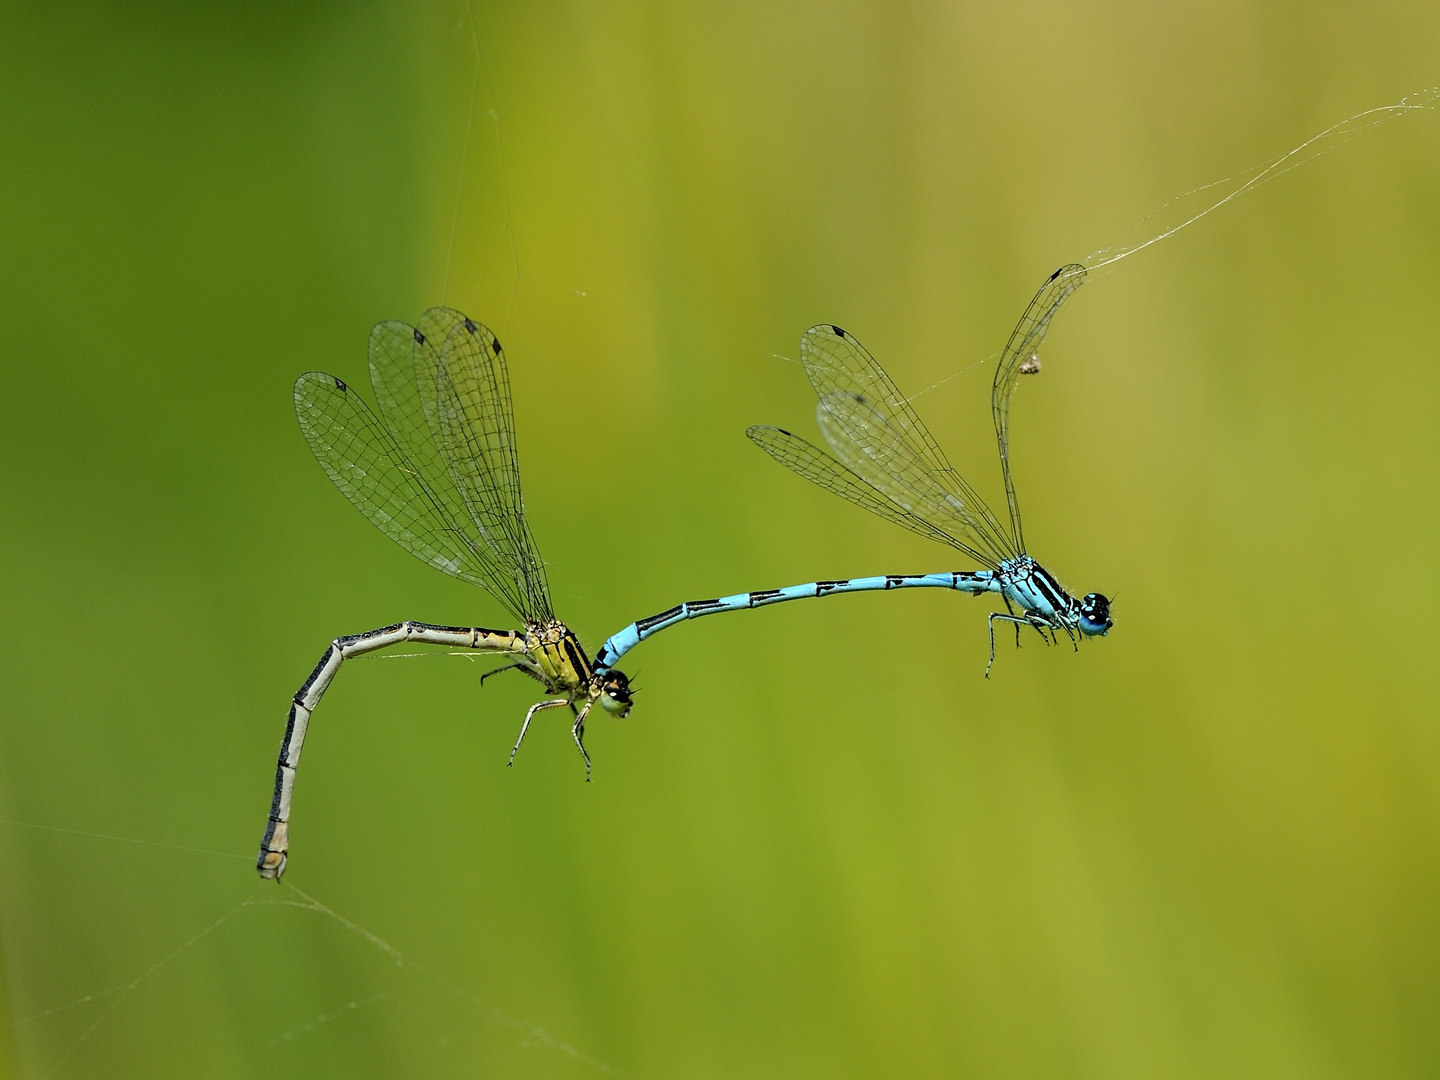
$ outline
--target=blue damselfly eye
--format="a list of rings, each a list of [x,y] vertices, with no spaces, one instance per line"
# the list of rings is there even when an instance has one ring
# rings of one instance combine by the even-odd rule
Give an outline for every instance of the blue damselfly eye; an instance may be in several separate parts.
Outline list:
[[[1104,636],[1113,625],[1110,614],[1110,601],[1102,594],[1090,593],[1083,598],[1080,605],[1080,628],[1084,634],[1095,636]]]

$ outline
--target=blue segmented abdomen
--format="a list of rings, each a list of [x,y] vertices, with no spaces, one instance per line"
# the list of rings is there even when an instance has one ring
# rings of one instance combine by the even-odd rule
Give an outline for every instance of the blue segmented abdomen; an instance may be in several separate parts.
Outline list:
[[[975,594],[988,591],[1001,591],[998,580],[992,571],[946,572],[923,575],[889,575],[805,583],[778,589],[743,593],[715,599],[689,601],[633,623],[609,638],[596,653],[595,667],[598,672],[610,668],[627,652],[642,641],[677,623],[705,615],[765,606],[770,604],[842,593],[923,587],[944,588]]]

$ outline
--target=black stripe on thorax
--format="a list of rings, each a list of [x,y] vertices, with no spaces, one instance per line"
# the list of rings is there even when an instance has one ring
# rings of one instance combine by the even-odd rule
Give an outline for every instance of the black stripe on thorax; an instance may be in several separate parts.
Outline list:
[[[1039,591],[1043,594],[1054,610],[1058,612],[1068,612],[1073,605],[1073,601],[1055,579],[1042,567],[1037,564],[1031,569],[1029,576],[1031,581]]]
[[[588,681],[592,672],[589,661],[574,634],[567,631],[562,639],[561,643],[572,668],[582,681]]]

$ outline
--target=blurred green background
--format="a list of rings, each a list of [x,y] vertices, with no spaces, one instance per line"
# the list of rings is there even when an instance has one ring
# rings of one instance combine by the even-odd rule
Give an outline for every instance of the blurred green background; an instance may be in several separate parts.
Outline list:
[[[560,614],[588,644],[676,601],[829,577],[966,568],[952,553],[866,515],[775,466],[742,437],[751,422],[815,432],[797,339],[820,320],[847,327],[914,393],[995,352],[1046,273],[1109,243],[1172,196],[1282,153],[1338,119],[1440,82],[1440,9],[1432,3],[987,4],[461,4],[9,5],[0,10],[0,291],[6,334],[0,402],[0,600],[12,641],[0,657],[0,945],[5,973],[0,1067],[26,1077],[876,1077],[1433,1077],[1440,1073],[1440,747],[1436,726],[1440,425],[1440,110],[1373,131],[1090,280],[1051,331],[1044,372],[1016,396],[1013,451],[1031,549],[1071,588],[1115,595],[1116,631],[1085,649],[1005,648],[986,682],[984,602],[937,592],[848,597],[700,621],[641,645],[625,664],[644,690],[630,719],[592,723],[589,786],[562,721],[542,719],[511,771],[503,764],[534,686],[452,658],[347,664],[316,716],[297,793],[288,884],[258,888],[253,868],[288,699],[332,637],[406,618],[504,626],[498,606],[402,553],[346,505],[305,449],[289,401],[294,376],[317,367],[362,384],[368,328],[445,301],[496,328],[510,357],[528,504]],[[916,400],[952,459],[998,504],[986,363]]]

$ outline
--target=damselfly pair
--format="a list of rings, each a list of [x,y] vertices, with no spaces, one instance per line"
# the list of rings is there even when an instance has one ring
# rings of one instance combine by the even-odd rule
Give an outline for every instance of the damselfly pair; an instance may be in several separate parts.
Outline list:
[[[257,863],[261,876],[278,878],[286,868],[290,807],[298,764],[310,716],[344,660],[408,641],[501,654],[510,661],[493,672],[515,669],[539,681],[547,696],[528,710],[509,758],[511,763],[536,713],[565,707],[589,778],[583,730],[594,705],[623,718],[633,705],[627,677],[613,666],[633,646],[671,625],[704,615],[838,593],[926,586],[1000,595],[1007,610],[989,614],[991,666],[995,655],[995,622],[1033,628],[1048,641],[1105,634],[1112,625],[1107,597],[1094,592],[1077,601],[1027,553],[1009,461],[1009,402],[1021,375],[1039,371],[1038,351],[1056,311],[1084,280],[1085,268],[1071,263],[1051,275],[1030,303],[1001,354],[992,387],[992,411],[1009,513],[1007,527],[950,464],[909,403],[866,349],[836,325],[816,325],[802,339],[802,361],[819,399],[816,418],[834,457],[781,428],[752,426],[747,435],[778,461],[806,478],[891,522],[962,551],[984,569],[818,582],[686,603],[633,623],[605,641],[592,663],[574,633],[554,616],[543,563],[524,516],[507,368],[500,343],[488,329],[447,308],[431,309],[415,328],[399,322],[380,323],[371,334],[368,363],[379,415],[343,380],[315,371],[299,377],[294,394],[300,428],[335,486],[381,531],[427,564],[490,592],[522,628],[502,630],[405,622],[334,640],[292,701],[278,763],[272,807]]]

